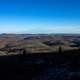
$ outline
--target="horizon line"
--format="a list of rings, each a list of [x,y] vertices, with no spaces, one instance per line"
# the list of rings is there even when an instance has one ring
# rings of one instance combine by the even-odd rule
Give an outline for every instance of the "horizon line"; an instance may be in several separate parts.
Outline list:
[[[10,33],[6,32],[4,33],[0,33],[1,34],[80,34],[80,33]]]

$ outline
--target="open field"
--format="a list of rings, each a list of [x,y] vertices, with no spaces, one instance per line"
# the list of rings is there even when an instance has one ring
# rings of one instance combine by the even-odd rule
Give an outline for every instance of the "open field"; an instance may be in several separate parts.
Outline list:
[[[62,35],[58,34],[0,34],[0,55],[10,55],[19,54],[19,53],[21,54],[23,49],[26,50],[27,53],[39,53],[54,52],[58,52],[59,47],[61,47],[63,51],[68,50],[70,50],[79,49],[80,45],[80,35],[76,34],[75,35],[67,34],[60,34]]]

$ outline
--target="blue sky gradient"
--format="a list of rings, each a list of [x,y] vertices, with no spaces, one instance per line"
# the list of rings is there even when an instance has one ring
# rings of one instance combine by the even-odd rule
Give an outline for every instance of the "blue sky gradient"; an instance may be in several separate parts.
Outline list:
[[[0,0],[0,33],[80,33],[80,0]]]

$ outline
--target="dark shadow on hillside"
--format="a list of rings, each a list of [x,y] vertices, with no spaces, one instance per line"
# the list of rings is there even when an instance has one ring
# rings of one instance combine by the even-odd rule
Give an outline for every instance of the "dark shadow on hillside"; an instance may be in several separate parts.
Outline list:
[[[61,48],[59,48],[59,52],[57,53],[51,52],[53,53],[39,53],[29,54],[24,51],[23,54],[12,56],[1,56],[0,59],[0,78],[4,78],[3,79],[5,78],[9,80],[14,80],[18,79],[23,80],[80,80],[80,50],[65,51],[63,52],[62,53]]]

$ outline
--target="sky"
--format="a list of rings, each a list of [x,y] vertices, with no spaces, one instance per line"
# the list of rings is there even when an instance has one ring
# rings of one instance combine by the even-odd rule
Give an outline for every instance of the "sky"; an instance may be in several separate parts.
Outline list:
[[[80,0],[0,0],[0,33],[80,33]]]

